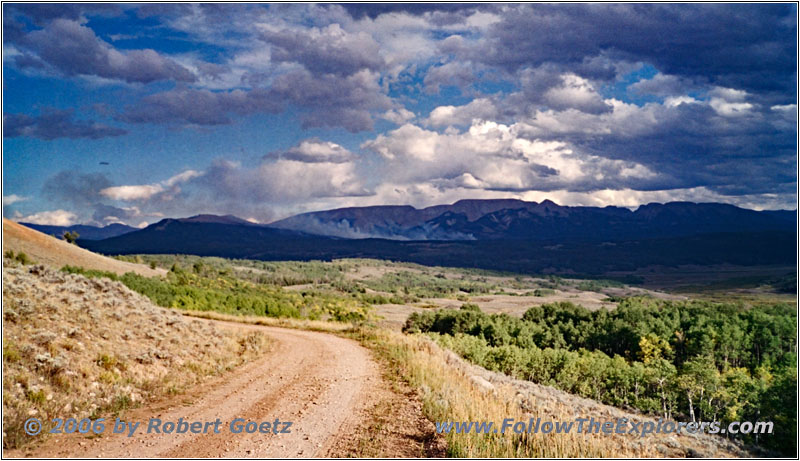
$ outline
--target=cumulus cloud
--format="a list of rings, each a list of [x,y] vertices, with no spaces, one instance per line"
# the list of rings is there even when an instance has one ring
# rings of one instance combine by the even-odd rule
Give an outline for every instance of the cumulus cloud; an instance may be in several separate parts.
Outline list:
[[[510,71],[552,63],[562,67],[579,65],[587,59],[610,53],[633,62],[648,62],[666,74],[707,80],[713,84],[750,90],[789,92],[795,87],[796,53],[796,11],[792,5],[654,4],[644,5],[622,4],[567,5],[526,4],[510,6],[485,37],[471,46],[465,43],[459,53],[459,58],[504,68]]]
[[[633,162],[611,160],[577,151],[567,143],[522,137],[518,125],[509,126],[488,121],[476,121],[465,131],[451,130],[441,133],[408,124],[363,144],[362,148],[372,150],[387,160],[386,180],[393,183],[430,182],[440,187],[461,187],[508,191],[539,190],[551,190],[567,187],[579,190],[590,190],[605,187],[621,187],[625,184],[642,184],[655,177],[655,173],[644,166]]]
[[[351,75],[363,69],[375,71],[380,70],[384,64],[377,42],[366,32],[348,33],[338,24],[332,24],[324,28],[265,30],[260,37],[272,45],[271,58],[277,62],[298,62],[314,74],[332,73],[344,76]]]
[[[733,195],[765,193],[783,193],[795,183],[796,127],[787,123],[780,112],[759,107],[747,101],[748,94],[740,90],[717,88],[701,101],[684,95],[668,98],[662,103],[652,102],[641,106],[616,100],[608,100],[614,109],[605,114],[589,114],[574,110],[556,111],[540,110],[518,124],[523,136],[567,141],[585,151],[606,157],[637,162],[660,174],[660,181],[650,184],[649,188],[671,189],[703,186]],[[759,152],[757,161],[749,161],[753,152]]]
[[[61,138],[77,139],[82,138],[96,139],[120,136],[127,134],[126,130],[87,120],[74,120],[74,110],[45,109],[40,115],[34,116],[23,114],[3,114],[3,133],[5,138],[28,137],[50,140]]]
[[[342,127],[352,132],[370,130],[373,126],[372,111],[387,111],[393,108],[393,102],[383,91],[378,83],[378,74],[365,69],[343,78],[330,74],[315,76],[307,71],[296,71],[277,77],[270,90],[270,94],[287,101],[309,110],[303,114],[303,127]]]
[[[197,79],[190,71],[173,60],[163,56],[152,49],[132,50],[123,53],[97,37],[92,29],[74,20],[59,18],[49,23],[42,29],[31,31],[19,39],[17,45],[25,51],[16,61],[21,67],[49,67],[67,76],[86,75],[133,82],[146,83],[161,80],[172,80],[184,82],[192,82]]]
[[[407,109],[401,107],[401,108],[389,110],[382,114],[380,117],[397,125],[400,125],[406,122],[410,121],[415,118],[415,114]]]
[[[61,209],[50,211],[44,211],[25,216],[21,216],[17,218],[17,221],[22,222],[43,225],[70,226],[76,223],[77,217],[76,213]]]
[[[128,201],[145,200],[168,191],[176,192],[177,185],[203,175],[203,173],[193,170],[188,170],[159,183],[143,185],[128,185],[107,187],[99,191],[100,195],[115,200]]]
[[[660,73],[649,79],[643,79],[630,85],[627,90],[641,94],[650,94],[663,97],[667,97],[685,95],[690,91],[698,89],[700,87],[689,79],[674,75],[668,75]]]
[[[363,195],[368,193],[356,172],[352,162],[335,163],[331,162],[308,162],[286,159],[279,159],[274,161],[266,160],[254,168],[246,168],[235,162],[219,160],[206,170],[204,177],[198,182],[205,191],[220,200],[233,200],[248,204],[268,202],[289,203],[316,198]]]
[[[476,80],[475,73],[475,66],[472,62],[454,61],[439,66],[431,67],[426,74],[423,82],[425,87],[425,91],[430,94],[435,94],[439,93],[441,86],[456,86],[460,88],[466,88]]]
[[[144,227],[135,223],[141,224],[143,218],[160,218],[164,215],[159,212],[143,212],[138,206],[122,207],[117,207],[110,205],[98,203],[94,207],[91,224],[102,226],[117,223],[121,224],[134,225],[138,227]]]
[[[390,203],[433,204],[465,198],[515,197],[536,200],[552,198],[569,203],[633,204],[643,200],[704,199],[772,207],[796,195],[796,8],[790,5],[563,5],[537,4],[471,5],[167,5],[147,4],[102,12],[90,6],[4,6],[5,62],[24,71],[18,75],[83,76],[81,86],[126,82],[137,85],[114,85],[120,100],[90,107],[122,128],[77,118],[74,112],[50,110],[4,115],[6,137],[29,136],[43,139],[116,137],[126,133],[123,123],[165,125],[170,128],[223,126],[257,114],[281,114],[284,122],[313,130],[313,136],[288,149],[271,152],[256,163],[235,154],[161,181],[142,184],[113,184],[105,177],[74,173],[46,181],[44,198],[72,203],[95,222],[139,222],[159,215],[184,215],[196,212],[231,212],[263,222],[283,214],[335,206]],[[119,14],[120,9],[157,24],[149,33],[162,38],[176,33],[197,47],[190,53],[121,49],[134,42],[93,29],[98,14]],[[372,133],[378,119],[395,124],[389,131]],[[136,206],[108,206],[112,200],[135,202]],[[362,149],[347,150],[358,139]]]
[[[543,95],[543,99],[549,107],[558,110],[573,108],[588,113],[601,113],[609,111],[611,108],[596,91],[589,81],[574,74],[566,74],[561,76],[561,81],[560,85],[549,88]]]
[[[466,105],[458,106],[449,105],[436,107],[430,114],[426,122],[432,126],[437,127],[455,125],[470,125],[475,120],[488,120],[495,119],[498,115],[499,111],[494,102],[488,98],[476,98]]]
[[[728,88],[717,87],[709,92],[710,100],[709,104],[719,115],[727,117],[734,117],[746,115],[753,109],[753,104],[746,102],[747,94],[745,91]]]

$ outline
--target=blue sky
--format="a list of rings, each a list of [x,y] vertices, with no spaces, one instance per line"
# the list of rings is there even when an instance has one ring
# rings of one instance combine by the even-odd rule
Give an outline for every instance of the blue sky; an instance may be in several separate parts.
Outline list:
[[[60,225],[124,223],[139,226],[162,219],[203,213],[230,214],[265,223],[300,212],[347,206],[406,204],[420,207],[472,198],[550,199],[562,205],[627,206],[670,201],[723,202],[756,209],[796,209],[797,134],[796,13],[795,4],[418,4],[414,5],[300,4],[3,4],[3,215],[17,220]]]

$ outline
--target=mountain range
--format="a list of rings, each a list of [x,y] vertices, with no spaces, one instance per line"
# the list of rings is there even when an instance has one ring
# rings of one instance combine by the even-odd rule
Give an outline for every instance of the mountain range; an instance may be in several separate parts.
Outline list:
[[[145,228],[102,240],[79,239],[80,246],[103,254],[174,253],[267,260],[328,260],[338,258],[371,258],[407,261],[430,265],[445,265],[522,272],[546,272],[592,274],[630,270],[652,265],[706,265],[726,263],[744,265],[794,264],[796,251],[795,211],[760,212],[719,204],[670,203],[646,205],[632,211],[623,208],[563,207],[548,201],[539,203],[510,200],[465,200],[454,204],[420,209],[391,206],[340,209],[300,215],[268,225],[254,224],[233,216],[202,215],[180,219],[164,219]]]
[[[748,232],[770,230],[794,230],[796,213],[792,211],[773,211],[759,212],[725,204],[677,202],[643,205],[634,211],[618,207],[578,207],[560,206],[548,200],[539,203],[505,199],[501,200],[462,200],[450,205],[441,205],[418,209],[408,206],[380,206],[339,209],[301,214],[269,224],[274,227],[313,234],[346,238],[380,238],[400,240],[526,240],[563,242],[568,241],[610,241],[662,237],[673,237],[720,232]]]
[[[20,224],[46,234],[61,238],[67,232],[77,232],[80,239],[91,240],[101,240],[107,238],[113,237],[138,230],[138,228],[116,223],[101,227],[86,225],[59,226],[49,225],[44,225],[21,222]]]

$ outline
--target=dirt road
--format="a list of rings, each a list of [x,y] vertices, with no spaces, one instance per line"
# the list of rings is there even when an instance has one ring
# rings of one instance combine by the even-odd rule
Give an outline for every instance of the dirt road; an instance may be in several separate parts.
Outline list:
[[[265,332],[274,342],[272,349],[263,357],[168,401],[124,413],[122,420],[142,422],[133,437],[113,433],[108,426],[101,437],[51,435],[44,445],[23,456],[62,457],[302,457],[326,456],[338,437],[358,428],[370,402],[371,389],[380,383],[379,369],[366,350],[354,341],[323,333],[275,328],[218,323],[225,328],[252,328]],[[196,434],[145,434],[150,417],[175,422],[182,418],[187,422],[221,420],[220,433]],[[290,434],[230,433],[229,424],[235,417],[257,422],[291,421]]]

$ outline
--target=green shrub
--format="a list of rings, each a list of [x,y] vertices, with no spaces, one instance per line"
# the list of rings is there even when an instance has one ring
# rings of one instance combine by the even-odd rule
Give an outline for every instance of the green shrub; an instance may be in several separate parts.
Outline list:
[[[789,303],[750,307],[695,301],[665,301],[649,298],[626,298],[615,311],[599,310],[594,312],[567,302],[546,304],[530,308],[520,319],[503,314],[488,315],[474,309],[444,310],[411,314],[404,327],[406,333],[427,333],[439,343],[478,365],[521,379],[529,380],[617,406],[628,406],[667,418],[688,419],[690,407],[697,419],[727,422],[735,420],[770,420],[787,422],[783,434],[773,438],[760,438],[759,443],[787,454],[794,454],[796,418],[796,310]],[[692,395],[709,395],[706,399],[688,399]],[[752,436],[742,436],[747,442],[756,442]]]

